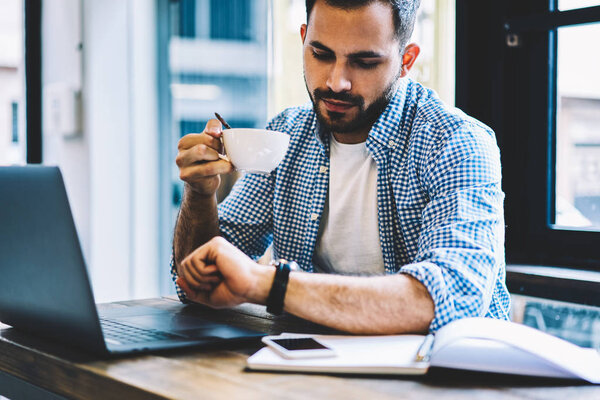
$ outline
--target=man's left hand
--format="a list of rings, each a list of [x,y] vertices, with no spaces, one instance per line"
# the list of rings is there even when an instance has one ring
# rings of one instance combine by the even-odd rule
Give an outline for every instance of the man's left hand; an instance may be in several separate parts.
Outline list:
[[[195,250],[180,263],[180,274],[177,283],[184,291],[189,300],[218,308],[234,306],[246,302],[264,304],[275,271],[274,267],[267,267],[257,264],[234,246],[221,237],[216,237]]]

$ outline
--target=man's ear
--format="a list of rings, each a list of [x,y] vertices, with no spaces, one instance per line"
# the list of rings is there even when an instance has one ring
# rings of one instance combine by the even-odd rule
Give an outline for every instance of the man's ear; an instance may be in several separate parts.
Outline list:
[[[412,67],[417,58],[420,53],[420,48],[416,43],[412,43],[407,45],[404,51],[402,58],[402,62],[401,77],[403,77],[407,75],[409,71]]]
[[[307,31],[307,26],[306,24],[302,24],[300,28],[300,33],[303,45],[305,40]]]

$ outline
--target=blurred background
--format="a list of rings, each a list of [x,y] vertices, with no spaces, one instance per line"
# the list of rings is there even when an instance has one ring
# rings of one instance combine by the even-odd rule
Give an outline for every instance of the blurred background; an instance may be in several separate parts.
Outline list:
[[[177,142],[185,133],[200,132],[216,110],[234,127],[264,127],[268,120],[286,107],[308,102],[302,75],[300,25],[305,22],[304,0],[47,0],[41,6],[42,46],[41,50],[42,108],[42,163],[61,166],[97,302],[150,297],[174,293],[168,270],[173,228],[183,188],[174,162]],[[581,52],[581,44],[600,36],[598,23],[558,28],[558,96],[555,224],[596,229],[600,226],[600,106],[600,51]],[[24,0],[1,0],[0,5],[0,165],[26,163]],[[445,102],[454,105],[455,67],[455,0],[423,0],[412,41],[419,43],[422,50],[411,77],[436,90]],[[595,1],[561,0],[558,7],[563,10],[599,4]],[[233,183],[235,175],[226,180],[218,197],[222,199]]]

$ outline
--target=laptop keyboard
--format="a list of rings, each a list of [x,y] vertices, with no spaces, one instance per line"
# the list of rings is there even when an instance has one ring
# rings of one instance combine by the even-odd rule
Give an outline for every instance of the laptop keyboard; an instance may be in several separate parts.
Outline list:
[[[103,318],[99,318],[105,339],[108,343],[115,344],[132,344],[144,342],[180,338],[179,336],[166,332],[149,329],[144,329],[112,320]]]
[[[549,302],[543,301],[533,301],[529,300],[525,307],[523,318],[523,324],[527,325],[561,338],[583,347],[595,348],[600,350],[600,308],[587,306],[581,306],[574,304]]]

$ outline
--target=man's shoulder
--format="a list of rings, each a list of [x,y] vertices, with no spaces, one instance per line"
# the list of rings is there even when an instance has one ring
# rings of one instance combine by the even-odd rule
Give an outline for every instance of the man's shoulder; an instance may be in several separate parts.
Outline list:
[[[314,112],[311,103],[306,103],[304,105],[286,108],[272,119],[267,126],[268,129],[275,130],[286,133],[291,134],[293,130],[301,127],[310,126],[314,120]]]
[[[493,135],[492,129],[480,121],[468,115],[461,110],[444,102],[437,94],[434,90],[427,88],[416,82],[412,82],[412,94],[411,98],[415,108],[415,117],[413,123],[414,128],[423,128],[431,130],[438,133],[443,136],[465,130],[479,130]]]
[[[427,152],[434,152],[439,151],[448,146],[459,146],[468,149],[483,148],[494,149],[496,145],[496,137],[492,129],[480,121],[468,115],[461,110],[442,101],[435,91],[413,81],[408,86],[407,96],[410,100],[409,108],[412,112],[413,117],[410,123],[410,141],[416,147]]]

